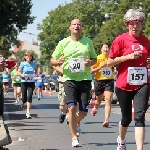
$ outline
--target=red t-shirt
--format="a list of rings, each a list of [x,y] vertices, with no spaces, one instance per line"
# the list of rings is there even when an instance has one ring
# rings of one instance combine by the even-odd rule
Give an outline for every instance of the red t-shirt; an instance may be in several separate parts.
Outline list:
[[[138,88],[142,86],[143,85],[132,85],[127,82],[128,72],[128,67],[147,67],[147,62],[146,64],[147,56],[149,56],[150,54],[150,41],[143,35],[138,36],[140,37],[134,37],[130,35],[127,33],[123,33],[123,34],[118,36],[113,42],[111,46],[110,52],[109,54],[109,58],[114,58],[124,56],[132,53],[135,51],[142,51],[142,56],[141,56],[137,59],[131,59],[126,61],[119,64],[118,69],[118,74],[116,84],[117,87],[123,89],[121,90],[132,91],[137,90]]]

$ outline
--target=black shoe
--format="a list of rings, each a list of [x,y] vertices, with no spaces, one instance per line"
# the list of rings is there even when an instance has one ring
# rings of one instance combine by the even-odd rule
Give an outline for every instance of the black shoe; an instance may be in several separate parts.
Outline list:
[[[21,104],[20,108],[23,110],[25,110],[25,108],[24,104]]]
[[[65,119],[66,115],[61,114],[59,117],[59,123],[63,123]]]
[[[40,98],[37,99],[40,100]]]

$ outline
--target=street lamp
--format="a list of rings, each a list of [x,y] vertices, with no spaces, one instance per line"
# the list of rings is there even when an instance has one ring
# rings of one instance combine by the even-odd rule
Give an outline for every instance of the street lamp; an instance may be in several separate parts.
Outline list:
[[[105,13],[104,17],[107,19],[111,16],[109,15],[117,14],[115,13]]]

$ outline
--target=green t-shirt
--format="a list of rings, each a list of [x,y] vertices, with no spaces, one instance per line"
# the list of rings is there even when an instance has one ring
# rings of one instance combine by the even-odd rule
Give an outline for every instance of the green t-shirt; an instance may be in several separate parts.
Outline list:
[[[14,77],[15,77],[12,81],[12,83],[21,83],[21,78],[17,73],[16,69],[15,69],[11,72],[11,76]]]
[[[63,70],[63,75],[64,81],[69,80],[81,81],[84,80],[92,80],[92,77],[90,72],[91,68],[90,67],[86,67],[84,66],[84,62],[87,58],[88,57],[89,59],[93,58],[97,58],[97,57],[92,41],[88,38],[83,36],[79,41],[75,41],[68,37],[60,41],[56,47],[56,48],[52,55],[52,58],[57,59],[58,59],[63,55],[64,55],[65,61],[62,66]]]

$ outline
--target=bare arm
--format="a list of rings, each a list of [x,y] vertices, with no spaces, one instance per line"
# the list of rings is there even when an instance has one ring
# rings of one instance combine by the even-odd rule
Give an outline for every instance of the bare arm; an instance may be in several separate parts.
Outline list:
[[[93,58],[89,59],[88,56],[84,63],[86,67],[92,66],[97,62],[97,58]]]
[[[21,69],[18,69],[17,72],[19,76],[24,77],[24,73],[23,75]]]
[[[63,55],[57,60],[53,58],[51,58],[50,62],[52,66],[59,66],[63,64],[64,62],[64,56]]]
[[[13,80],[14,78],[15,77],[11,75],[11,79]]]
[[[56,70],[61,76],[63,74],[63,70],[62,67],[58,66],[53,66],[54,70]]]
[[[114,58],[108,58],[107,65],[108,66],[113,66],[122,62],[124,62],[128,60],[134,59],[138,59],[142,54],[141,53],[143,52],[137,51],[136,52],[129,54],[125,56],[117,57],[113,59]]]
[[[92,66],[91,69],[91,73],[95,73],[96,72],[104,67],[108,66],[107,65],[107,62],[103,62],[100,66],[96,67]]]

